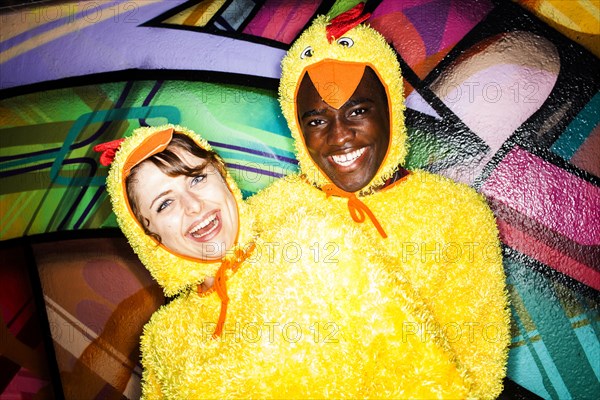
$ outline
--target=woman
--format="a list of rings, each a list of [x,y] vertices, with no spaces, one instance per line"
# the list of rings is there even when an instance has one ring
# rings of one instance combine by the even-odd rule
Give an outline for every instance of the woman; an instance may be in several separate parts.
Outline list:
[[[118,223],[137,255],[163,289],[166,296],[179,296],[158,311],[147,326],[142,340],[143,386],[144,396],[153,397],[169,386],[155,375],[163,377],[166,371],[179,371],[169,366],[183,365],[189,348],[201,348],[206,353],[219,342],[212,339],[220,336],[227,313],[229,296],[238,299],[239,292],[235,283],[228,294],[225,282],[251,254],[254,247],[251,216],[244,204],[239,190],[225,170],[223,161],[211,149],[208,143],[190,130],[179,126],[140,127],[128,139],[98,146],[112,162],[107,182],[107,187]],[[183,340],[178,340],[174,347],[159,342],[177,328],[187,332]],[[239,301],[230,308],[236,313]],[[189,312],[191,319],[183,318]]]
[[[358,229],[332,232],[329,243],[315,243],[309,252],[296,244],[309,241],[307,229],[296,229],[304,221],[291,221],[275,230],[280,241],[263,242],[253,234],[253,215],[241,198],[240,192],[206,142],[185,128],[170,125],[154,128],[140,128],[120,145],[111,168],[107,185],[119,225],[138,255],[168,296],[177,297],[156,312],[145,328],[141,342],[144,398],[316,398],[337,397],[420,398],[443,397],[462,398],[467,396],[469,380],[457,365],[442,332],[407,282],[388,274],[382,266],[386,261],[377,254],[344,247],[344,242],[361,233]],[[313,219],[311,229],[321,229],[317,219]]]

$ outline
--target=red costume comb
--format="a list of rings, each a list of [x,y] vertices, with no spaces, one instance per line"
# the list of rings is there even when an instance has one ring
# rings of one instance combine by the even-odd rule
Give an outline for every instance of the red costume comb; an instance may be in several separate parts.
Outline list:
[[[364,8],[364,3],[360,2],[356,6],[332,19],[326,28],[327,34],[327,38],[330,44],[334,38],[338,38],[346,32],[369,18],[371,14],[367,13],[361,16]]]
[[[100,157],[100,162],[103,166],[107,166],[111,164],[114,159],[116,152],[125,138],[115,140],[99,144],[93,147],[94,151],[102,153]]]

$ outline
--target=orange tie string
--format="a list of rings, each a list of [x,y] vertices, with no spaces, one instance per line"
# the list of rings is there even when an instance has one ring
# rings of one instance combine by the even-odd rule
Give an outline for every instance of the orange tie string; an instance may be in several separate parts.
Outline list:
[[[221,336],[226,318],[229,299],[226,285],[227,277],[226,273],[230,268],[234,273],[244,261],[251,255],[255,248],[255,243],[251,243],[246,250],[237,248],[234,253],[234,257],[224,260],[216,273],[213,288],[216,292],[221,300],[221,308],[219,318],[214,332],[212,336],[215,339]],[[198,285],[198,293],[202,295],[200,285]]]
[[[387,239],[387,235],[373,213],[354,193],[343,191],[333,184],[327,184],[322,187],[323,193],[324,191],[327,197],[334,195],[347,198],[349,211],[352,218],[355,222],[360,223],[364,222],[367,215],[382,237]]]

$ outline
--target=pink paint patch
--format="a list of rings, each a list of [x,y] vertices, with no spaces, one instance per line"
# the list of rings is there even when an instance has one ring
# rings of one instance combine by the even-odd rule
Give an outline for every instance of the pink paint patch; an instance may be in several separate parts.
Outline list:
[[[294,0],[272,0],[267,2],[261,8],[257,14],[246,27],[243,32],[244,33],[275,40],[288,44],[292,42],[315,12],[319,5],[319,2],[298,2]]]
[[[42,395],[48,395],[53,392],[49,389],[43,392],[42,390],[51,384],[47,381],[39,378],[25,368],[21,368],[18,372],[0,394],[2,399],[28,399],[41,398]]]
[[[536,156],[516,146],[507,154],[482,187],[481,191],[487,196],[501,202],[554,231],[582,245],[600,245],[600,188],[595,186]]]
[[[376,18],[372,16],[368,23],[386,38],[394,47],[402,57],[414,70],[427,59],[425,43],[416,28],[407,18],[402,12],[393,12]]]
[[[119,264],[113,261],[104,259],[95,259],[87,262],[83,269],[83,276],[90,287],[97,293],[114,304],[118,304],[123,300],[139,290],[142,286],[136,275]]]
[[[481,21],[485,18],[490,11],[494,8],[494,4],[490,1],[486,0],[481,1],[476,0],[470,1],[452,1],[452,7],[450,8],[443,39],[439,48],[444,48],[453,47],[457,43]]]
[[[498,218],[498,225],[502,242],[520,252],[540,261],[548,266],[585,284],[597,290],[600,290],[600,272],[571,258],[567,255],[553,248],[522,231],[502,220]]]
[[[76,311],[77,319],[86,327],[98,335],[101,334],[113,311],[103,304],[98,303],[92,300],[87,300],[83,299],[77,304]]]
[[[470,76],[457,86],[449,86],[442,90],[436,90],[446,105],[476,134],[486,142],[494,153],[499,149],[506,139],[534,113],[540,108],[552,90],[557,80],[557,74],[548,71],[534,70],[528,67],[509,64],[501,64],[484,69]]]
[[[560,59],[556,47],[546,39],[528,32],[517,31],[498,35],[484,40],[463,54],[432,83],[431,88],[434,92],[470,129],[487,143],[493,152],[497,151],[508,137],[543,105],[555,85],[560,69]]]

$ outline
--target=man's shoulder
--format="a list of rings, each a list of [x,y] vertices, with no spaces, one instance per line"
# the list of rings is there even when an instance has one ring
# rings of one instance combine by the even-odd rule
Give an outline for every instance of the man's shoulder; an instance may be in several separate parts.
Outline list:
[[[424,190],[438,193],[441,195],[446,196],[451,195],[461,199],[470,200],[481,200],[482,195],[473,188],[465,183],[458,182],[448,177],[442,175],[420,170],[416,170],[411,173],[409,178],[412,183],[418,185]]]
[[[307,182],[301,175],[295,174],[291,174],[275,181],[271,184],[258,192],[254,195],[248,198],[248,202],[253,208],[265,204],[273,204],[278,203],[293,204],[300,201],[304,202],[307,196],[318,194],[320,191]]]
[[[414,170],[402,180],[383,190],[378,196],[388,202],[396,202],[406,207],[419,209],[425,214],[463,214],[467,212],[489,212],[489,207],[484,196],[468,185],[438,174],[420,170]]]

